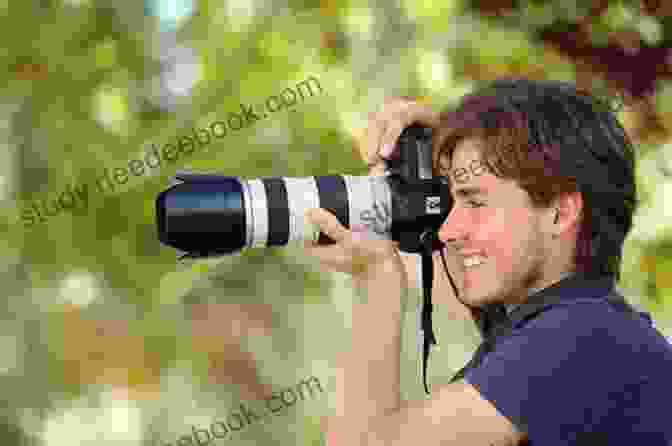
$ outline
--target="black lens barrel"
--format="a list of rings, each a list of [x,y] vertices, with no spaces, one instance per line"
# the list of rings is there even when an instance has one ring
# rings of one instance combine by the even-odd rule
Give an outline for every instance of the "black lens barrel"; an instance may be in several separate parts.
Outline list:
[[[163,243],[185,252],[203,255],[235,253],[246,245],[246,224],[243,186],[237,178],[221,176],[215,181],[207,181],[204,176],[203,181],[180,183],[160,193],[156,201],[156,211],[159,240]]]

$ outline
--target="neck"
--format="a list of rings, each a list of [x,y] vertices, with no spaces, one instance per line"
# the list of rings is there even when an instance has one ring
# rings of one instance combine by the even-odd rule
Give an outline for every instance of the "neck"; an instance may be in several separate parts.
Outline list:
[[[528,298],[545,288],[546,288],[574,274],[574,271],[567,271],[569,272],[564,272],[560,274],[559,278],[555,281],[543,287],[539,288],[530,288],[528,291]],[[504,304],[506,309],[508,315],[517,307],[522,304]]]

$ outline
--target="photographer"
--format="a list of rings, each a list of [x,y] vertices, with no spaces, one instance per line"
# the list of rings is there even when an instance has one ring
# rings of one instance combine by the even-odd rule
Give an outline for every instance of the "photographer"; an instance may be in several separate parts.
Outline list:
[[[486,445],[672,445],[668,405],[672,398],[672,348],[651,323],[649,315],[632,310],[614,288],[619,277],[623,242],[631,227],[635,207],[634,148],[610,109],[568,83],[504,78],[480,87],[464,98],[456,108],[437,113],[428,106],[405,98],[389,101],[370,121],[368,131],[368,161],[372,175],[382,175],[402,129],[416,122],[434,130],[434,173],[448,178],[454,205],[438,233],[458,284],[455,296],[436,263],[435,295],[476,320],[485,338],[472,360],[451,384],[436,388],[429,400],[401,402],[399,369],[402,304],[410,280],[418,275],[413,262],[399,253],[397,242],[379,239],[362,227],[343,228],[334,215],[322,209],[311,209],[305,216],[337,244],[305,247],[326,269],[350,274],[364,301],[355,305],[352,318],[352,347],[337,358],[337,410],[328,427],[328,445]],[[488,324],[488,314],[501,303],[504,316]]]

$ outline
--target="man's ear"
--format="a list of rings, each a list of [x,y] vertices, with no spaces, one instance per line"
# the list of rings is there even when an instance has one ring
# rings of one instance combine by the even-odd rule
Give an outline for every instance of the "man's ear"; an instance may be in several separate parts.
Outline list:
[[[549,212],[549,218],[551,222],[551,232],[555,237],[560,236],[579,227],[581,220],[581,216],[583,212],[583,200],[581,191],[561,193],[554,201]]]

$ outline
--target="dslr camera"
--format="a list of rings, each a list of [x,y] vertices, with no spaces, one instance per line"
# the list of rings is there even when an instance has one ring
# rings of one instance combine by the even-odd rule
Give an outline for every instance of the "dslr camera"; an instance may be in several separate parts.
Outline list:
[[[340,175],[301,177],[273,177],[249,179],[208,173],[178,172],[171,182],[171,186],[159,194],[156,200],[156,217],[159,241],[182,252],[182,258],[198,258],[234,254],[245,248],[284,246],[290,243],[310,240],[322,244],[331,244],[333,240],[309,227],[304,220],[305,211],[310,208],[323,208],[333,213],[346,229],[361,224],[380,236],[399,242],[399,250],[408,253],[421,253],[427,234],[433,234],[432,249],[439,249],[442,245],[435,235],[453,205],[446,179],[432,175],[432,129],[414,125],[405,129],[397,141],[397,156],[387,162],[386,176],[360,176]]]

